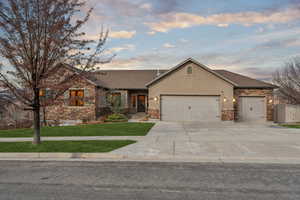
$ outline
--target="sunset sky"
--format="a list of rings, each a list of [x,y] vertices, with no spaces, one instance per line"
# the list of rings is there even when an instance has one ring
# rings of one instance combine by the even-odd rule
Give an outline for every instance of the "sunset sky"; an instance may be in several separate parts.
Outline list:
[[[273,71],[295,56],[299,55],[300,45],[300,1],[291,0],[192,0],[88,0],[86,7],[94,7],[94,12],[84,30],[89,38],[95,38],[101,29],[101,25],[110,29],[110,37],[106,46],[106,54],[113,53],[117,54],[112,63],[101,67],[105,69],[160,69],[170,68],[187,58],[192,57],[204,64],[214,69],[225,69],[240,73],[264,80],[269,80]]]

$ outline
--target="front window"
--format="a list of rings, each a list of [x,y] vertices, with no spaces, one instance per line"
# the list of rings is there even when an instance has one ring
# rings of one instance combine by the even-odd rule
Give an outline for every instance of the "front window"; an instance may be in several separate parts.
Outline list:
[[[44,89],[40,89],[39,92],[39,96],[41,97],[45,97],[46,95],[46,90]]]
[[[69,97],[70,95],[69,104],[71,106],[84,106],[84,90],[70,90]]]
[[[109,104],[113,107],[117,107],[121,106],[121,93],[117,92],[111,92],[113,93],[108,93],[106,97],[107,98],[107,102],[109,102]]]

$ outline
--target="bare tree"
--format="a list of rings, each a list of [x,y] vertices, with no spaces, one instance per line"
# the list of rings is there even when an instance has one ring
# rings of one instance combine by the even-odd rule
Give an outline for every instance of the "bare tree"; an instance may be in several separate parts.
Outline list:
[[[7,63],[0,73],[0,80],[11,92],[16,98],[33,111],[34,119],[34,135],[33,144],[40,144],[40,110],[41,104],[48,105],[52,103],[70,87],[70,82],[79,76],[92,70],[97,66],[104,63],[109,62],[110,58],[106,58],[100,57],[109,32],[101,30],[98,41],[87,40],[83,39],[85,34],[81,30],[82,26],[87,22],[93,9],[88,10],[86,14],[81,11],[85,4],[85,0],[3,0],[0,4],[0,55]],[[77,73],[71,73],[52,82],[46,81],[53,77],[57,77],[57,73],[66,65],[78,68]],[[40,91],[50,87],[55,91],[50,101],[40,101]],[[84,14],[83,20],[77,18]]]
[[[273,76],[273,82],[279,86],[278,94],[279,92],[280,97],[284,98],[287,102],[294,104],[300,104],[300,58],[295,58],[285,64],[281,69],[277,70]]]

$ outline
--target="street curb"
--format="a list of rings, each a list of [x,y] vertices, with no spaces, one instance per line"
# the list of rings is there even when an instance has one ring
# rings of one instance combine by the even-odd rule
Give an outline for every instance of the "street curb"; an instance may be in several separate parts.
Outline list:
[[[165,156],[131,156],[123,155],[108,153],[0,153],[0,160],[40,161],[82,161],[105,162],[126,162],[161,162],[196,163],[245,163],[249,164],[253,163],[266,164],[300,164],[300,157],[259,157],[255,158],[239,157],[193,157]]]
[[[0,153],[0,159],[11,158],[16,159],[20,158],[18,159],[30,158],[37,159],[41,158],[42,159],[46,159],[50,158],[51,159],[55,158],[62,159],[96,159],[94,158],[104,159],[108,158],[113,159],[120,159],[124,157],[125,156],[111,154],[105,153]]]

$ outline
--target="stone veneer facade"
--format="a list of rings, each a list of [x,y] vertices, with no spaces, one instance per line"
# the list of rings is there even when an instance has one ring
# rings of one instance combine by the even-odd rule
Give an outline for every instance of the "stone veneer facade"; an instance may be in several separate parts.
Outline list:
[[[49,120],[85,120],[87,121],[96,119],[96,100],[95,96],[96,92],[96,87],[92,84],[82,78],[78,78],[70,89],[83,89],[84,91],[84,106],[69,106],[69,90],[67,90],[63,96],[59,99],[57,101],[54,106],[48,106],[46,109],[46,119]]]
[[[155,119],[160,119],[160,113],[158,109],[148,109],[147,114],[148,114],[150,118]]]
[[[222,110],[222,118],[221,116],[222,121],[233,121],[234,119],[234,110]]]
[[[261,97],[265,97],[266,99],[267,121],[273,121],[273,112],[274,104],[273,89],[235,89],[234,92],[234,96],[236,100],[236,102],[234,106],[235,110],[235,120],[238,121],[238,98],[242,96],[248,96]],[[271,99],[271,103],[270,101]]]

